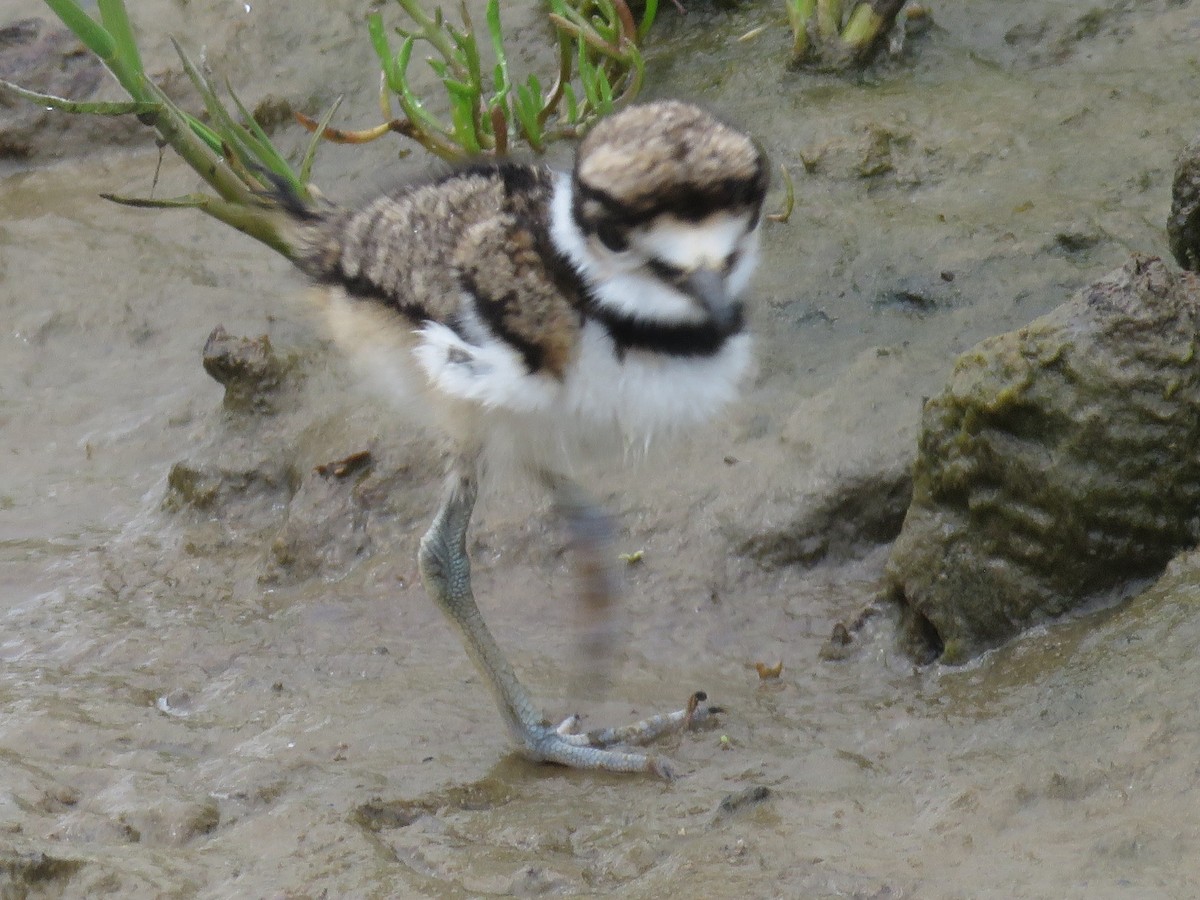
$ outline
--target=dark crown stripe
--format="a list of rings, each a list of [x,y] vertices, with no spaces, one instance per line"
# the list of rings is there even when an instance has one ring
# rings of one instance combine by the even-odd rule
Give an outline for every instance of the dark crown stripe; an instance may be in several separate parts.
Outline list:
[[[734,212],[749,208],[757,216],[765,197],[768,181],[764,156],[759,155],[753,174],[747,177],[730,177],[713,183],[699,184],[678,184],[666,189],[661,188],[640,198],[622,201],[600,188],[575,177],[574,184],[573,214],[582,227],[598,224],[582,214],[584,204],[590,200],[603,208],[602,218],[610,225],[629,228],[640,226],[664,214],[670,214],[685,221],[698,222],[719,211]]]
[[[692,186],[680,186],[674,190],[657,192],[653,196],[629,203],[623,203],[601,189],[581,183],[577,184],[574,206],[575,217],[582,227],[595,226],[599,220],[616,227],[636,228],[667,214],[688,222],[698,222],[717,212],[735,212],[745,209],[757,209],[762,197],[755,196],[751,183],[741,179],[728,179],[715,185],[708,185],[703,188]],[[583,214],[583,205],[592,200],[604,209],[599,217],[588,217]]]

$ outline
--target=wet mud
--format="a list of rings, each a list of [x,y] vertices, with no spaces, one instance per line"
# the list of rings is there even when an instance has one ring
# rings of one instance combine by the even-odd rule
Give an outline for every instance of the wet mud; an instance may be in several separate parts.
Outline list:
[[[760,366],[743,404],[690,440],[579,473],[619,519],[627,588],[606,690],[596,692],[579,673],[579,622],[564,535],[526,486],[498,484],[483,500],[471,541],[477,594],[501,644],[549,715],[584,712],[587,725],[613,724],[676,707],[698,688],[728,710],[719,723],[666,744],[683,776],[672,784],[531,765],[512,754],[487,691],[418,582],[414,554],[440,490],[441,455],[436,438],[383,403],[327,345],[302,280],[266,251],[198,216],[114,208],[97,194],[185,194],[195,180],[171,159],[135,130],[109,145],[66,124],[52,147],[6,154],[0,164],[0,438],[0,896],[10,897],[464,897],[500,895],[979,897],[1192,896],[1200,883],[1200,819],[1195,815],[1200,559],[1184,553],[1151,588],[1121,604],[1041,626],[963,668],[913,668],[886,613],[865,620],[838,660],[821,659],[834,623],[851,620],[878,590],[910,487],[923,401],[943,386],[957,356],[985,337],[1025,326],[1139,251],[1164,256],[1175,159],[1200,128],[1195,66],[1200,14],[1190,2],[945,5],[907,55],[856,77],[794,72],[785,65],[790,38],[774,4],[691,4],[684,20],[666,3],[650,53],[649,93],[698,100],[750,130],[797,181],[792,223],[768,230],[752,314]],[[314,115],[341,93],[347,126],[375,124],[377,79],[358,5],[330,2],[303,18],[259,3],[136,3],[149,67],[172,81],[168,32],[203,51],[251,105],[285,102]],[[433,168],[394,144],[324,149],[315,170],[325,192],[350,200]],[[526,37],[513,65],[537,61],[536,3],[504,4]],[[0,25],[29,18],[29,4],[0,0]],[[280,123],[275,135],[297,153],[307,136]]]

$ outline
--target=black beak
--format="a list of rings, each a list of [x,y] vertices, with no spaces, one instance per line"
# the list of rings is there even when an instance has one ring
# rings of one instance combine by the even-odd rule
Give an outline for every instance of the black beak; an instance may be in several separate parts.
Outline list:
[[[684,292],[700,304],[706,311],[717,328],[724,333],[733,333],[740,328],[742,321],[742,306],[740,302],[731,297],[727,291],[723,274],[713,269],[702,267],[683,276],[681,287]]]

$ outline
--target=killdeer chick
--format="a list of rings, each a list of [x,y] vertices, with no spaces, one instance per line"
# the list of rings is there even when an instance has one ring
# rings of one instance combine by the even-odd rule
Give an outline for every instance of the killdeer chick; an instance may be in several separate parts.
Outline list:
[[[667,761],[627,747],[688,724],[708,710],[697,693],[686,708],[621,729],[577,735],[568,722],[556,727],[539,712],[488,630],[472,595],[466,536],[481,473],[501,460],[521,467],[547,488],[569,528],[587,602],[600,608],[612,598],[615,562],[604,517],[569,476],[575,456],[614,436],[628,444],[705,420],[733,399],[751,356],[740,297],[754,268],[768,168],[754,142],[698,108],[674,101],[629,107],[598,124],[582,142],[570,175],[532,164],[485,163],[385,196],[354,210],[292,206],[299,267],[329,288],[327,308],[335,338],[398,392],[434,410],[451,440],[452,455],[445,495],[419,550],[419,565],[427,591],[453,624],[487,683],[518,746],[528,757],[582,768],[670,773]]]

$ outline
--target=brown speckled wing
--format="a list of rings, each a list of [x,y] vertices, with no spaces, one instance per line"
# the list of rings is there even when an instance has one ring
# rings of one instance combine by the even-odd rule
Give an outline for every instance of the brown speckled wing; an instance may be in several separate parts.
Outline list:
[[[521,355],[528,370],[563,377],[579,335],[581,321],[578,280],[553,249],[548,235],[548,201],[553,189],[553,174],[541,167],[506,163],[486,164],[454,172],[434,182],[381,196],[358,210],[321,215],[308,227],[301,267],[322,282],[341,286],[353,297],[382,304],[415,324],[431,320],[459,330],[468,311],[496,337],[508,343]]]
[[[465,233],[456,253],[455,263],[464,292],[473,304],[478,319],[495,335],[519,351],[530,373],[544,372],[562,379],[580,338],[582,316],[569,294],[565,294],[546,266],[546,258],[540,250],[537,230],[520,223],[514,215],[499,215],[476,224]]]

